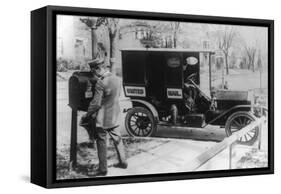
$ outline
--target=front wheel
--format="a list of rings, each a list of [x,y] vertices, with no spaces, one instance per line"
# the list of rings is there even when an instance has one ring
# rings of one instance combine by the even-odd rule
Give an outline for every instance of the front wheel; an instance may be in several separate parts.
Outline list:
[[[248,112],[242,111],[238,111],[230,116],[227,120],[225,128],[226,132],[226,135],[229,136],[233,134],[234,132],[238,131],[248,125],[255,120],[255,116]],[[239,144],[248,145],[253,145],[257,139],[259,134],[259,132],[258,127],[255,127],[255,128],[251,130],[243,136],[237,140]]]
[[[127,132],[132,136],[144,137],[148,137],[154,135],[156,131],[157,126],[154,118],[151,112],[147,109],[143,107],[134,107],[127,112],[125,120],[125,124]]]

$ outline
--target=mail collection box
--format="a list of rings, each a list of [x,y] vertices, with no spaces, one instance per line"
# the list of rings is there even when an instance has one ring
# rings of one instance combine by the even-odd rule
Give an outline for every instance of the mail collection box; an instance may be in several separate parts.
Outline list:
[[[72,76],[70,77],[69,82],[69,106],[73,109],[80,111],[87,111],[89,104],[93,97],[95,89],[95,85],[96,81],[92,73],[90,72],[85,72],[79,71],[81,72],[74,72]]]

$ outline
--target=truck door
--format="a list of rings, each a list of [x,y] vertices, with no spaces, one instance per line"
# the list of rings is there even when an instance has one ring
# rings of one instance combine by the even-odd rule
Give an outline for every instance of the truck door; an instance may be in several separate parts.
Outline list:
[[[182,86],[183,88],[183,68],[182,66],[183,62],[182,57],[182,53],[178,52],[166,52],[164,57],[165,61],[164,63],[165,67],[165,80],[166,98],[169,100],[181,100],[183,97]]]

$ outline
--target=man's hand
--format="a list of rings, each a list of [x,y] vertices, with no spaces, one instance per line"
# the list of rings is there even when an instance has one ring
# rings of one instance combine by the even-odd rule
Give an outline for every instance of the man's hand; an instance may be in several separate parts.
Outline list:
[[[89,113],[87,113],[81,116],[81,118],[79,124],[80,126],[87,125],[92,117],[92,119],[95,119],[97,115],[97,112],[94,113],[93,112],[90,116]]]
[[[87,113],[83,115],[82,114],[81,120],[86,119],[88,117],[87,114]]]
[[[89,124],[89,120],[90,120],[88,115],[86,114],[82,115],[82,116],[79,123],[80,126],[84,126]]]

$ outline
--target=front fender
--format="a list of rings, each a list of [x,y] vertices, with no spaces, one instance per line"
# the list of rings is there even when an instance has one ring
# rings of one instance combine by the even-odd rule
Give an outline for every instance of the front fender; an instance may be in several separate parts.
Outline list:
[[[155,107],[155,106],[148,102],[143,100],[137,99],[131,99],[131,100],[133,107],[135,106],[139,106],[147,108],[152,114],[157,122],[159,121],[159,116],[158,112]]]
[[[228,117],[232,114],[238,111],[252,111],[253,106],[251,105],[237,105],[233,107],[227,110],[226,110],[214,118],[203,126],[204,127],[205,127],[210,124],[218,124],[219,122],[219,125],[224,125]]]

